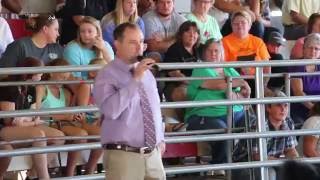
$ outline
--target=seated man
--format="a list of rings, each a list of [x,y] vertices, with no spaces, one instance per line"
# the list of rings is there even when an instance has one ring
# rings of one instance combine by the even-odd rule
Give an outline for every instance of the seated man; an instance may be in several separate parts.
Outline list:
[[[155,0],[155,10],[151,10],[147,13],[142,16],[142,18],[145,24],[146,38],[146,42],[148,45],[148,51],[156,52],[165,53],[170,46],[175,42],[175,34],[177,33],[178,29],[182,23],[187,20],[185,18],[174,11],[174,0]]]
[[[285,0],[283,5],[282,8],[282,19],[284,26],[284,37],[289,40],[296,40],[306,35],[307,24],[309,16],[312,14],[320,11],[320,1],[318,0],[311,0],[307,1],[301,0]]]
[[[266,104],[266,117],[265,121],[266,131],[279,131],[294,130],[294,124],[292,119],[288,115],[288,103],[284,103],[280,104]],[[299,157],[296,149],[297,143],[295,136],[289,136],[285,137],[279,137],[267,138],[267,150],[268,160],[286,159],[284,158],[293,159]],[[287,97],[282,91],[276,90],[274,91],[269,91],[265,93],[267,97]],[[259,153],[258,144],[256,140],[253,144],[253,160],[259,160]],[[275,179],[271,176],[277,176],[274,168],[269,168],[269,179]],[[257,129],[257,122],[253,120],[251,127],[253,129]],[[255,173],[258,174],[260,173]]]
[[[280,52],[280,49],[282,45],[284,45],[286,40],[283,37],[279,32],[273,31],[275,32],[271,32],[266,43],[267,48],[271,58],[269,59],[272,60],[282,60],[284,59]],[[281,89],[284,85],[284,78],[282,77],[278,77],[276,78],[270,78],[269,82],[268,83],[268,87],[272,88],[276,88]],[[271,72],[274,73],[282,73],[287,72],[287,67],[276,67],[276,66],[271,68]]]

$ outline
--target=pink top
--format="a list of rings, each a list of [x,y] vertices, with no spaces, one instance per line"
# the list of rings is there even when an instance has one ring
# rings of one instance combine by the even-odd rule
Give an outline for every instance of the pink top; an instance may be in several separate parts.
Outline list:
[[[291,53],[290,58],[293,59],[302,59],[303,57],[303,49],[304,41],[305,37],[302,37],[298,39],[295,44],[291,51]]]

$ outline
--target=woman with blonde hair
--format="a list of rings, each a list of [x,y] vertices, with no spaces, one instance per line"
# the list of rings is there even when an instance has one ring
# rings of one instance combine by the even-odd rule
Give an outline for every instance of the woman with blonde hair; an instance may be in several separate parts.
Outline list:
[[[102,35],[99,21],[92,17],[86,16],[80,23],[77,38],[69,43],[68,44],[65,49],[63,57],[72,65],[88,65],[92,59],[97,58],[103,58],[108,62],[114,59],[114,53],[111,47],[107,42],[102,39]],[[74,72],[73,74],[76,78],[87,79],[87,72]]]
[[[134,23],[138,25],[144,34],[145,34],[145,28],[143,20],[138,16],[137,4],[137,0],[118,0],[116,6],[115,10],[105,15],[101,21],[102,26],[103,39],[110,43],[113,48],[113,40],[114,42],[113,36],[113,32],[116,27],[121,24],[127,22]]]

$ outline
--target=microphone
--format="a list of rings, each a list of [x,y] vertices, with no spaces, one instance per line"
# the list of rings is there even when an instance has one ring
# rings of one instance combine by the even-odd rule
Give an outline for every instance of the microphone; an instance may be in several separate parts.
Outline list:
[[[154,59],[154,58],[147,56],[146,56],[141,55],[137,56],[137,61],[140,62],[144,59],[147,58],[149,58]],[[155,73],[159,72],[160,69],[158,65],[154,64],[151,68],[157,72]]]

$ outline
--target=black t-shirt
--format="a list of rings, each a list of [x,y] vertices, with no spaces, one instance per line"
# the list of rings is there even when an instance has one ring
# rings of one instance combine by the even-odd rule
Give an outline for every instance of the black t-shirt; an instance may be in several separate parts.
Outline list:
[[[27,86],[29,87],[22,86],[16,87],[18,86],[3,86],[5,87],[0,87],[0,101],[6,101],[15,103],[15,109],[17,110],[30,109],[31,105],[35,103],[36,95],[35,87],[33,86]]]
[[[60,43],[63,45],[66,44],[72,40],[76,38],[77,31],[78,27],[74,22],[72,18],[74,16],[80,15],[85,16],[91,16],[99,20],[106,14],[110,12],[115,9],[116,0],[66,0],[65,7],[63,8],[63,12],[61,15],[63,20],[62,23],[62,30]]]
[[[284,86],[284,79],[283,77],[279,77],[277,78],[270,78],[270,79],[268,83],[268,87],[275,88],[282,88],[280,87]],[[288,71],[287,67],[272,67],[271,70],[272,73],[283,73],[288,72]],[[271,58],[269,59],[272,60],[283,60],[283,56],[280,54],[276,54],[270,53]]]
[[[165,54],[164,62],[173,63],[193,62],[197,62],[198,60],[198,53],[196,49],[193,50],[193,55],[188,52],[181,43],[176,42],[168,48],[167,52]],[[182,69],[181,72],[186,76],[191,76],[192,72],[192,69]]]

